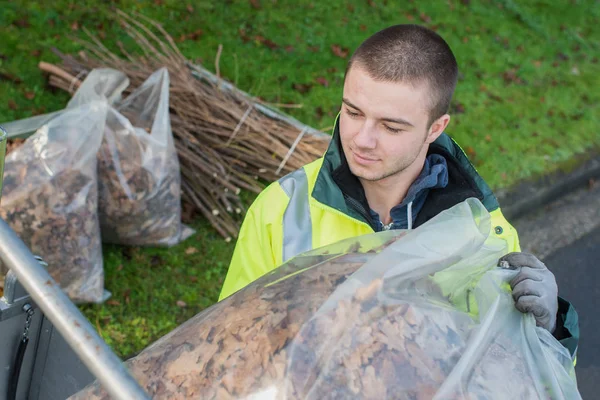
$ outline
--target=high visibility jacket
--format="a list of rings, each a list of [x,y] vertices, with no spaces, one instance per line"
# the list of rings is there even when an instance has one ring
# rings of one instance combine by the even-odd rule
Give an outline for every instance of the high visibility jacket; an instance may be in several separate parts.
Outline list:
[[[370,216],[368,204],[360,181],[350,171],[341,147],[339,136],[339,125],[336,121],[331,143],[325,155],[269,185],[257,198],[249,209],[241,228],[232,259],[219,300],[225,298],[299,254],[349,238],[372,233],[379,229]],[[490,189],[469,161],[460,147],[447,134],[443,134],[430,146],[429,153],[441,154],[446,160],[448,168],[448,185],[444,188],[431,190],[412,227],[418,227],[441,212],[471,197],[478,198],[491,214],[491,234],[506,241],[509,252],[520,251],[518,236],[516,231],[503,216],[497,200]],[[569,303],[559,298],[558,338],[574,355],[579,334],[577,313]]]

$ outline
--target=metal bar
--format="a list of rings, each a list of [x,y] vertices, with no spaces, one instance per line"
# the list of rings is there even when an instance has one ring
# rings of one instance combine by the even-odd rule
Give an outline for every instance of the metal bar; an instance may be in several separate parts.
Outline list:
[[[51,321],[82,361],[97,378],[112,398],[125,400],[136,399],[148,399],[147,395],[129,373],[121,361],[111,350],[88,321],[35,258],[30,251],[6,222],[0,219],[0,258],[3,263],[12,270],[47,318]]]

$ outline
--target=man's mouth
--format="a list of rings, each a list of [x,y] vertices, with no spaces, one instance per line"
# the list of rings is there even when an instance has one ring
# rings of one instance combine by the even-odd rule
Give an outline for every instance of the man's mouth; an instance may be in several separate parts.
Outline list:
[[[369,165],[377,162],[378,160],[377,159],[361,155],[358,153],[354,151],[352,151],[353,157],[355,161],[359,164],[365,165]]]

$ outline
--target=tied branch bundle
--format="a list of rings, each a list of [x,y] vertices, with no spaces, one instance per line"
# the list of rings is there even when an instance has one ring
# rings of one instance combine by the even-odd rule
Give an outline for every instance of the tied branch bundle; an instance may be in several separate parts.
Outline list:
[[[168,33],[156,22],[138,14],[133,17],[119,11],[116,16],[121,25],[137,44],[143,55],[136,55],[121,46],[122,57],[117,56],[88,32],[91,41],[77,40],[87,49],[76,56],[62,54],[56,50],[63,63],[59,66],[41,63],[40,68],[49,74],[50,85],[73,94],[90,71],[97,68],[113,68],[126,74],[132,83],[126,92],[134,90],[156,70],[162,67],[168,68],[170,79],[170,116],[182,177],[182,198],[187,208],[204,215],[221,235],[228,240],[237,236],[241,217],[245,209],[239,195],[242,190],[258,193],[265,187],[260,180],[271,182],[323,155],[330,138],[271,109],[203,68],[193,64],[183,56]]]

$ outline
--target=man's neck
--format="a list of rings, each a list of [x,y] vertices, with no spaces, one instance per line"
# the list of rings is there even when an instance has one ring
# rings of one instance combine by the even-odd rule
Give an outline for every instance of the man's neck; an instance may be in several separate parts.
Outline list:
[[[386,225],[392,222],[390,210],[404,200],[411,186],[423,169],[424,163],[424,157],[420,157],[410,166],[397,174],[378,181],[368,181],[360,179],[362,185],[364,189],[366,198],[371,209],[379,214],[381,222]]]

